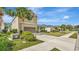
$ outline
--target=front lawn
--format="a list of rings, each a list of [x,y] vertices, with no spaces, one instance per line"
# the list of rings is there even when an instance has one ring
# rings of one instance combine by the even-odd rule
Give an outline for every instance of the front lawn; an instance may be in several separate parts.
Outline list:
[[[20,50],[31,46],[44,42],[40,40],[37,40],[35,36],[30,32],[23,32],[25,33],[21,34],[21,39],[17,39],[9,40],[10,34],[9,36],[9,32],[8,34],[2,33],[0,33],[0,51],[15,51]],[[11,37],[11,39],[12,39],[12,38]]]
[[[61,51],[57,48],[54,48],[50,51]]]
[[[12,48],[13,51],[20,50],[24,48],[25,48],[38,44],[44,42],[39,40],[33,41],[28,41],[25,43],[23,43],[23,40],[17,39],[18,40],[13,40],[14,45],[13,46],[13,50]]]
[[[74,33],[74,34],[69,37],[71,38],[77,39],[77,33]]]
[[[46,34],[59,37],[60,36],[64,35],[70,32],[48,32],[50,33],[46,32],[44,33]]]

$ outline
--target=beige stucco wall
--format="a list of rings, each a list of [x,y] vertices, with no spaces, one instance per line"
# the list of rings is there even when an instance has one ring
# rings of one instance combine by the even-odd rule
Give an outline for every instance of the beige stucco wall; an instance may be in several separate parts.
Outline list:
[[[24,30],[24,27],[32,27],[36,28],[37,26],[37,18],[35,17],[33,17],[32,20],[28,20],[27,18],[23,20],[21,19],[19,19],[19,26],[20,24],[19,28],[22,30]]]
[[[3,30],[5,26],[3,21],[1,28]]]
[[[37,27],[37,18],[35,17],[31,20],[26,19],[28,18],[24,19],[24,21],[20,18],[16,17],[12,23],[11,28],[14,29],[20,30],[24,30],[24,27],[35,27],[33,28]]]

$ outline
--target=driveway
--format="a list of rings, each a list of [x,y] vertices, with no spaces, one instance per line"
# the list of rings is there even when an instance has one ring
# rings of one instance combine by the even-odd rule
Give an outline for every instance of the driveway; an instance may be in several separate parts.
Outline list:
[[[74,51],[75,44],[75,40],[67,37],[56,37],[48,35],[42,34],[44,35],[36,34],[37,39],[44,41],[44,43],[41,43],[27,48],[20,50],[21,51],[49,51],[54,48],[57,48],[62,51]],[[68,36],[70,34],[69,32]]]

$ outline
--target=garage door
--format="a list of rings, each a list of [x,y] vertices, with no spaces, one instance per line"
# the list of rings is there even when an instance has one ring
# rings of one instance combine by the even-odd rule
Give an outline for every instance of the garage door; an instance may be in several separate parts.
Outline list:
[[[35,32],[35,28],[29,27],[24,27],[24,31],[26,31]]]

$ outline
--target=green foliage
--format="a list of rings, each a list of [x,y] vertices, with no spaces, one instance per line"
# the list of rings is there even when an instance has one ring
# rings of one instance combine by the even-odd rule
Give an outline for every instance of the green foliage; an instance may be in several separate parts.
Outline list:
[[[5,33],[8,35],[9,35],[12,33],[10,32]]]
[[[22,42],[25,40],[16,39],[18,40],[14,40],[13,43],[16,45],[13,45],[13,51],[20,50],[24,48],[25,48],[38,44],[44,42],[39,40],[32,41],[28,41],[25,43]]]
[[[9,40],[6,35],[5,35],[1,33],[0,34],[0,51],[5,51],[12,50],[13,43],[10,41]]]
[[[26,40],[27,41],[35,41],[36,39],[34,35],[30,32],[22,32],[21,37],[21,38]]]
[[[46,32],[45,27],[46,26],[41,26],[43,27],[40,27],[41,32]]]
[[[69,33],[70,32],[48,32],[50,33],[45,32],[45,34],[49,35],[56,36],[58,37]]]
[[[21,7],[16,7],[14,10],[5,8],[4,7],[5,11],[4,9],[5,13],[6,14],[10,16],[15,16],[16,17],[17,16],[22,19],[24,20],[26,17],[29,21],[30,19],[31,21],[33,14],[32,10],[27,9],[29,8]]]
[[[6,14],[11,16],[15,16],[16,14],[16,12],[14,10],[10,9],[4,9],[5,13]]]
[[[74,33],[74,34],[69,37],[71,38],[77,39],[77,33]]]
[[[17,33],[17,29],[12,29],[13,34],[14,33]]]
[[[50,51],[61,51],[57,48],[54,48]]]

